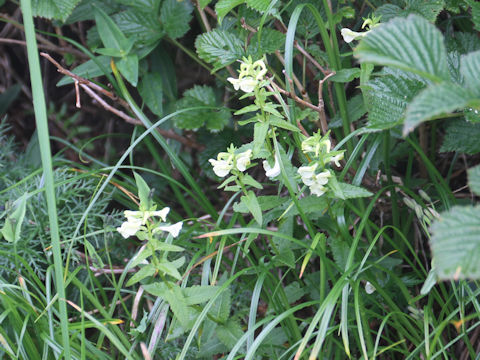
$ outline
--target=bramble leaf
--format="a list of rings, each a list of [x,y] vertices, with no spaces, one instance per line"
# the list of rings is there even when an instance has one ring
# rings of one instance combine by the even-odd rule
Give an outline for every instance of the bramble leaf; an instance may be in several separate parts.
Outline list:
[[[372,30],[360,43],[355,50],[355,56],[359,58],[361,62],[369,62],[381,65],[390,66],[415,73],[423,77],[437,82],[450,79],[447,63],[447,56],[442,34],[436,27],[423,18],[415,15],[411,15],[407,18],[397,18]]]
[[[433,255],[433,265],[437,274],[440,279],[464,279],[462,278],[476,279],[480,278],[480,263],[478,259],[480,255],[480,238],[478,234],[480,230],[480,205],[476,206],[455,206],[446,212],[441,214],[441,218],[433,223],[430,229],[432,233],[431,243],[431,247]]]

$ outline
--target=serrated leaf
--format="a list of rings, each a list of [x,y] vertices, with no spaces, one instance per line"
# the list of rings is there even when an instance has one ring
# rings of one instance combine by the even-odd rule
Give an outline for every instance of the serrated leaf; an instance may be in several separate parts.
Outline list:
[[[280,206],[286,202],[286,199],[278,196],[268,195],[270,196],[261,196],[257,197],[257,200],[259,204],[262,211],[267,211],[269,210]],[[249,211],[245,204],[241,202],[239,203],[235,203],[233,209],[234,207],[234,211],[243,213],[247,213]]]
[[[377,64],[390,66],[415,73],[425,78],[435,81],[449,80],[449,73],[447,63],[447,56],[442,34],[436,27],[423,18],[415,15],[410,15],[407,19],[396,18],[389,22],[373,29],[360,43],[355,50],[355,56],[359,58],[361,62],[369,62]]]
[[[120,12],[112,16],[112,18],[126,37],[133,37],[138,41],[145,43],[152,43],[160,39],[164,34],[162,27],[155,13],[154,9],[146,7],[142,9],[135,8]]]
[[[192,286],[187,288],[182,289],[187,305],[195,305],[203,303],[209,301],[215,295],[219,288],[218,286]]]
[[[270,124],[277,127],[294,132],[300,132],[300,129],[296,126],[292,124],[287,121],[280,118],[275,117],[271,117],[269,121]]]
[[[470,188],[475,194],[480,196],[480,165],[479,165],[472,168],[468,169],[468,183]]]
[[[176,0],[165,0],[162,5],[160,14],[160,22],[162,23],[164,31],[173,39],[181,37],[188,31],[190,27],[189,24],[192,18],[192,13],[193,7],[189,0],[178,1]]]
[[[433,84],[428,87],[417,95],[407,107],[403,132],[406,135],[423,122],[466,107],[473,99],[471,93],[457,84],[447,82],[439,84]]]
[[[473,93],[478,97],[480,97],[480,75],[479,71],[480,67],[480,50],[463,56],[460,61],[460,72],[464,78],[465,86]]]
[[[431,242],[431,246],[433,257],[433,266],[437,274],[440,279],[480,279],[480,263],[478,259],[480,256],[480,238],[478,235],[480,231],[480,206],[454,206],[448,211],[441,214],[440,220],[435,220],[430,229],[432,233]]]
[[[424,88],[424,84],[416,79],[402,76],[396,76],[389,75],[376,78],[368,83],[365,90],[369,110],[368,117],[368,124],[370,128],[381,129],[385,129],[390,128],[400,123],[404,115],[406,107],[411,100],[420,90]]]
[[[279,49],[284,45],[285,41],[285,35],[279,31],[273,29],[267,28],[263,28],[261,33],[256,33],[252,38],[248,47],[247,51],[247,55],[250,55],[254,58],[258,58],[264,54],[268,54],[273,53]],[[258,39],[259,34],[261,37],[259,43]]]
[[[144,290],[153,295],[161,298],[165,298],[165,294],[168,289],[167,285],[165,283],[161,282],[156,282],[156,283],[141,285],[143,286]]]
[[[480,140],[480,124],[470,123],[463,120],[453,120],[448,123],[442,146],[441,145],[440,152],[449,152],[453,151],[472,155],[480,152]]]
[[[130,264],[129,267],[130,268],[136,267],[138,265],[148,258],[148,257],[152,255],[152,250],[148,249],[150,248],[145,248],[139,253],[138,253]]]
[[[179,128],[186,129],[195,130],[205,125],[209,130],[216,131],[223,129],[223,128],[231,116],[227,108],[222,108],[218,110],[212,109],[198,110],[189,112],[185,112],[176,116],[174,121]],[[185,92],[183,98],[178,101],[176,105],[177,109],[185,109],[190,107],[211,106],[217,106],[217,102],[215,94],[212,88],[204,85],[195,85],[194,87],[186,91]]]
[[[289,249],[284,250],[286,251],[282,251],[273,258],[274,263],[276,267],[287,266],[292,269],[294,269],[296,265],[294,253]]]
[[[219,340],[229,349],[233,348],[243,334],[242,328],[238,320],[234,319],[230,319],[223,325],[219,325],[216,329],[216,333]]]
[[[225,322],[229,318],[231,309],[231,290],[228,288],[223,291],[215,301],[209,312],[213,317],[219,320],[219,322]]]
[[[253,151],[253,156],[256,156],[264,145],[267,134],[269,128],[269,124],[266,122],[256,122],[254,126],[254,131],[253,146],[252,153]]]
[[[200,7],[202,10],[211,3],[212,0],[199,0],[199,3]]]
[[[151,276],[155,273],[156,269],[155,268],[152,264],[147,264],[149,265],[144,266],[131,277],[126,284],[127,287],[131,286],[147,277]]]
[[[341,190],[341,196],[338,196],[341,198],[345,200],[347,199],[360,198],[373,196],[373,193],[361,187],[360,187],[346,183],[340,182],[338,182],[338,185]]]
[[[219,24],[221,24],[224,17],[234,8],[239,5],[244,3],[244,0],[219,0],[215,6],[215,11],[217,15]]]
[[[234,34],[224,30],[216,29],[198,36],[195,42],[195,46],[199,57],[203,60],[214,65],[214,69],[211,71],[216,71],[240,59],[244,56],[243,44],[240,38]]]
[[[166,260],[160,260],[157,264],[157,269],[162,272],[173,277],[174,278],[178,280],[181,280],[182,278],[181,274],[178,272],[177,268],[181,266],[178,262],[179,259],[176,260],[171,262]],[[182,257],[183,261],[181,263],[182,265],[184,261],[184,257]]]
[[[307,291],[300,285],[298,281],[295,281],[285,286],[284,290],[289,304],[293,304],[306,294]]]
[[[261,13],[263,13],[267,11],[271,3],[271,0],[246,0],[246,2],[247,6]],[[273,8],[271,13],[275,11],[274,10]]]
[[[61,20],[63,23],[68,18],[75,8],[80,1],[81,0],[32,0],[32,11],[34,16],[42,17],[48,19],[52,19]]]
[[[160,117],[163,115],[163,92],[162,77],[160,73],[156,72],[152,72],[144,75],[139,83],[138,90],[143,100],[150,110],[156,115]]]

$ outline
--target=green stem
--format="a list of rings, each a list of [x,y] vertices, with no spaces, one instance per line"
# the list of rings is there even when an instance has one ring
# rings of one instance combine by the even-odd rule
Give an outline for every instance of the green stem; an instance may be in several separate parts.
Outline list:
[[[55,278],[56,288],[59,300],[58,304],[60,317],[60,325],[62,337],[63,355],[65,359],[70,360],[71,358],[68,316],[65,299],[66,299],[64,279],[63,276],[63,263],[60,244],[55,192],[48,125],[47,114],[37,47],[30,0],[21,0],[21,7],[23,14],[27,47],[27,51],[31,82],[35,117],[38,134],[43,171],[43,175],[45,179],[45,191],[47,203],[52,249],[54,261]]]

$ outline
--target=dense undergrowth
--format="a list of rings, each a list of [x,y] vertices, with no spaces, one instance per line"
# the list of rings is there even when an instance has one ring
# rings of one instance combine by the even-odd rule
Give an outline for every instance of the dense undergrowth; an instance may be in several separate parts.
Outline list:
[[[479,162],[480,60],[480,4],[470,0],[314,1],[288,0],[141,0],[42,0],[0,1],[0,91],[0,351],[2,358],[21,359],[377,359],[476,359],[480,356],[479,300],[480,254]]]

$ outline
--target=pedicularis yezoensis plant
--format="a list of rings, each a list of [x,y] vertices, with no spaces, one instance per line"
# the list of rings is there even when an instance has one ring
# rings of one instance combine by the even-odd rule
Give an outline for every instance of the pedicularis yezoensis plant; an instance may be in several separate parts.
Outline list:
[[[80,102],[82,89],[115,115],[99,113],[98,122],[118,115],[136,127],[129,146],[113,137],[103,154],[90,154],[91,165],[70,165],[90,181],[82,183],[75,177],[55,179],[59,212],[49,212],[50,227],[42,206],[44,187],[40,169],[13,177],[19,167],[0,164],[0,174],[8,174],[0,196],[11,197],[0,211],[3,267],[0,273],[0,357],[32,359],[68,357],[74,359],[171,359],[358,359],[471,359],[479,357],[479,291],[475,279],[480,278],[478,229],[480,225],[479,185],[480,121],[480,3],[470,0],[341,1],[265,0],[154,0],[148,1],[36,0],[33,14],[54,20],[55,32],[47,41],[44,31],[38,38],[51,49],[62,74],[71,74],[63,67],[71,64],[75,75],[60,79],[59,86],[73,84],[71,96]],[[18,33],[17,11],[1,19],[14,24],[1,31],[5,36]],[[9,89],[0,96],[0,115],[12,101]],[[113,207],[125,209],[123,222],[104,213]],[[17,50],[3,52],[4,64],[18,62]],[[32,170],[38,166],[34,141],[29,149]],[[57,220],[62,238],[47,243]],[[108,184],[114,203],[102,195]],[[54,138],[76,152],[79,146]],[[55,254],[55,268],[51,268],[50,250]],[[12,154],[0,154],[0,159],[12,159]],[[60,34],[75,34],[75,41]],[[91,191],[91,199],[78,189]],[[64,200],[70,192],[74,201]]]

